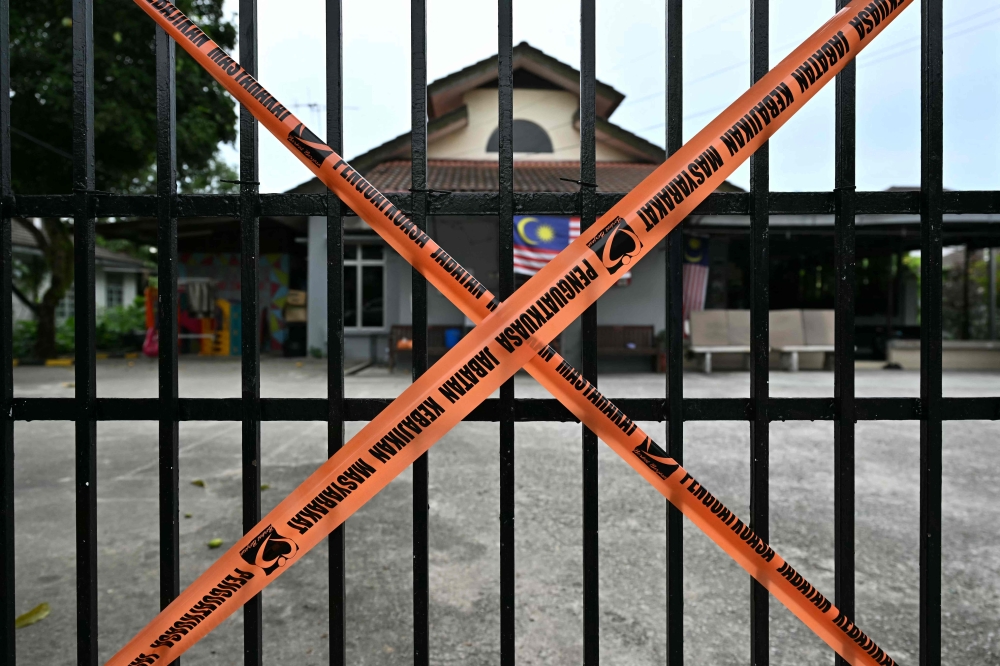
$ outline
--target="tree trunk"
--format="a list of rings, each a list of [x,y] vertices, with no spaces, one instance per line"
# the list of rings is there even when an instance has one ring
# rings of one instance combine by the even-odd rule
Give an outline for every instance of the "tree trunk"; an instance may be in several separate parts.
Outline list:
[[[38,331],[35,346],[36,356],[40,359],[54,358],[57,354],[55,313],[57,307],[73,283],[74,275],[74,260],[72,236],[68,225],[57,218],[46,218],[41,222],[48,242],[43,250],[50,274],[50,283],[38,307]]]
[[[37,316],[38,323],[37,332],[37,337],[35,343],[35,354],[38,359],[47,359],[57,357],[56,336],[55,311],[55,306],[49,306],[43,303],[39,305]]]

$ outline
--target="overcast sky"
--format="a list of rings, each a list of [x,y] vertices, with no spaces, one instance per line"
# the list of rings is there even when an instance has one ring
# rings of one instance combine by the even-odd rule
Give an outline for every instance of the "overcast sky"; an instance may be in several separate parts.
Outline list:
[[[1000,72],[1000,4],[993,0],[944,0],[945,72],[944,185],[956,189],[1000,189]],[[916,2],[858,57],[858,189],[877,190],[894,185],[918,185],[920,149],[920,4]],[[345,153],[349,159],[409,130],[409,3],[405,0],[344,0],[345,114]],[[664,145],[664,0],[597,0],[597,76],[627,96],[610,120],[658,145]],[[687,4],[684,19],[684,137],[688,139],[749,86],[749,0],[714,0]],[[261,80],[285,105],[302,105],[292,110],[320,136],[325,136],[324,0],[259,0]],[[834,183],[834,85],[830,84],[771,140],[771,188],[783,191],[831,190]],[[432,81],[496,53],[496,4],[482,0],[428,0],[428,78]],[[514,0],[514,42],[525,41],[576,68],[579,64],[579,0]],[[833,13],[834,1],[771,0],[771,66],[777,63]],[[261,191],[282,192],[306,180],[312,175],[273,138],[261,132]],[[730,180],[747,188],[749,168],[745,164]],[[236,15],[239,0],[226,0],[226,9]],[[236,163],[236,151],[226,151],[231,162]]]

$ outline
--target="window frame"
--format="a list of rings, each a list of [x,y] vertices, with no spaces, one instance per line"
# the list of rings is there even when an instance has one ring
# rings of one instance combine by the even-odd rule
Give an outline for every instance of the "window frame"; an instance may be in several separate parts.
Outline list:
[[[105,277],[104,281],[105,291],[105,308],[108,309],[125,305],[124,292],[125,294],[125,272],[105,271]],[[111,289],[113,285],[111,283],[112,278],[119,280],[115,286],[119,292],[119,301],[116,305],[111,303]]]
[[[344,330],[346,334],[364,334],[386,332],[389,327],[386,322],[387,317],[386,304],[387,287],[386,272],[386,252],[387,246],[381,243],[345,239],[344,248],[344,271],[351,269],[357,271],[357,278],[355,282],[355,293],[353,297],[357,314],[357,325],[351,326],[345,322]],[[382,274],[382,323],[378,326],[363,326],[363,268],[370,266],[380,267]],[[380,259],[368,259],[362,258],[362,247],[379,247],[383,253]],[[351,246],[355,246],[355,257],[349,257],[348,253]],[[345,307],[351,296],[345,292]],[[344,282],[347,282],[345,274]]]

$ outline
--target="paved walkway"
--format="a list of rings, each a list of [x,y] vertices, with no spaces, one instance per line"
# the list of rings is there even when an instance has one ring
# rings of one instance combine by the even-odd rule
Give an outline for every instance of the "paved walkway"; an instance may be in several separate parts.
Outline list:
[[[437,664],[499,664],[498,434],[494,423],[466,423],[456,428],[431,450],[431,662]],[[517,425],[517,641],[520,665],[581,663],[581,466],[579,425],[539,423]],[[915,422],[874,422],[857,426],[857,623],[903,664],[917,664],[918,611],[919,429]],[[943,623],[945,663],[997,664],[1000,657],[1000,426],[987,421],[945,424]],[[46,422],[16,424],[17,609],[21,613],[46,600],[54,609],[46,621],[18,631],[19,664],[75,663],[73,424]],[[156,423],[99,423],[99,554],[101,659],[106,659],[152,617],[158,609],[157,434]],[[600,451],[601,643],[603,665],[664,663],[664,500],[606,447]],[[348,662],[356,665],[411,664],[411,478],[406,472],[348,522]],[[833,598],[833,427],[831,423],[774,423],[771,432],[771,545],[826,594]],[[240,535],[240,428],[238,423],[181,423],[181,513],[182,578],[187,584],[220,554],[205,545],[215,537],[231,545]],[[749,652],[749,578],[689,523],[685,530],[685,647],[689,664],[746,664]],[[264,592],[266,663],[328,664],[326,551],[318,547]],[[746,517],[749,497],[749,433],[746,423],[697,423],[685,427],[686,465],[726,504]],[[264,423],[262,441],[265,512],[287,494],[325,458],[326,426],[322,423]],[[833,664],[832,653],[775,600],[771,604],[772,664]],[[262,363],[263,396],[325,397],[325,364],[275,359]],[[181,362],[181,394],[185,397],[239,396],[239,363],[195,360]],[[100,396],[149,397],[157,395],[155,362],[106,361],[97,368]],[[237,614],[183,657],[185,665],[242,664],[242,616]],[[15,378],[18,396],[72,396],[72,368],[17,368]],[[874,371],[857,374],[859,396],[918,396],[919,375],[910,372]],[[749,395],[748,377],[740,372],[685,376],[688,397],[732,397]],[[774,396],[832,396],[832,373],[773,373],[770,386]],[[373,369],[346,380],[349,397],[394,396],[409,383],[405,374]],[[650,374],[602,376],[602,391],[613,397],[663,396],[663,377]],[[945,376],[946,395],[1000,395],[1000,374],[950,373]],[[517,377],[518,396],[544,397],[530,377]],[[663,433],[663,424],[642,424],[651,433]]]

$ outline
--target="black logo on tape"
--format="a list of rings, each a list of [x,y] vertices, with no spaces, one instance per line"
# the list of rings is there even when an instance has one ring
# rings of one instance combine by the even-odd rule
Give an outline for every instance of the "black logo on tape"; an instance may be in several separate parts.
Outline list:
[[[263,569],[266,575],[270,575],[275,570],[286,565],[287,561],[297,553],[299,546],[291,539],[283,536],[276,532],[272,525],[268,525],[265,529],[252,540],[240,553],[242,557],[248,564]]]
[[[661,479],[666,479],[674,473],[679,467],[655,442],[648,437],[646,437],[643,443],[636,447],[633,452],[642,461],[651,469],[657,473]]]
[[[333,152],[324,142],[311,131],[301,123],[289,133],[288,140],[291,144],[311,161],[315,165],[319,167]]]
[[[628,222],[617,216],[613,221],[606,225],[596,237],[587,243],[590,248],[601,260],[604,266],[610,274],[615,274],[619,269],[632,263],[633,259],[639,255],[643,246],[639,237],[631,228]]]

